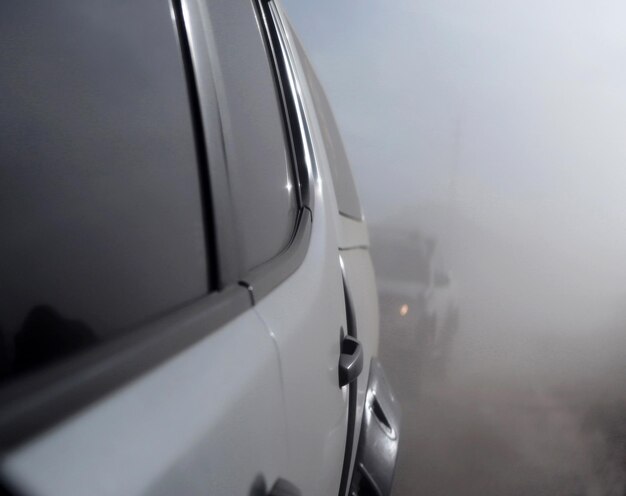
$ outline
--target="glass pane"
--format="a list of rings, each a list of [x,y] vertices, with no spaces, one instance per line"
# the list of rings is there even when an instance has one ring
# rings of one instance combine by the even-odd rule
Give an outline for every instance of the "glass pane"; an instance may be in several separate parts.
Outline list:
[[[199,183],[187,93],[180,53],[167,3],[149,1],[117,2],[64,0],[47,3],[16,2],[4,5],[0,21],[0,66],[11,70],[0,71],[0,93],[4,102],[0,118],[0,299],[0,376],[29,370],[107,338],[120,331],[208,292],[208,272]]]

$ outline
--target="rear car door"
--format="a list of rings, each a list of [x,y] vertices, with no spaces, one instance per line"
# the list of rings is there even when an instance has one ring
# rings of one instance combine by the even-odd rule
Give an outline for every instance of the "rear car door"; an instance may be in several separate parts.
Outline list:
[[[253,309],[248,289],[237,283],[237,252],[244,249],[222,223],[231,216],[246,214],[229,211],[222,144],[220,115],[208,55],[215,47],[210,39],[194,45],[198,35],[206,35],[190,19],[194,4],[147,0],[128,2],[62,0],[52,3],[27,1],[2,5],[0,19],[0,91],[4,109],[0,116],[0,227],[3,233],[0,245],[0,477],[5,490],[18,495],[197,495],[266,494],[275,480],[288,474],[287,429],[278,352],[265,323]],[[291,230],[288,196],[269,219],[275,232]],[[251,254],[271,257],[272,245]],[[238,64],[236,45],[230,63]]]
[[[273,1],[259,1],[260,13],[281,78],[283,98],[293,107],[287,114],[301,187],[303,202],[312,223],[306,243],[295,235],[292,254],[301,263],[292,274],[278,285],[269,283],[267,273],[253,272],[248,281],[254,293],[255,307],[276,340],[280,354],[288,425],[290,476],[304,494],[342,495],[347,493],[357,443],[370,359],[376,353],[378,321],[374,280],[367,250],[348,258],[347,265],[342,261],[341,216],[333,186],[336,180],[331,170],[335,158],[324,137],[328,123],[320,119],[320,113],[330,113],[328,106],[321,108],[311,95],[308,75],[303,66],[306,58],[279,5]],[[365,247],[368,237],[359,211],[355,220],[358,237],[350,247]]]
[[[294,35],[293,44],[299,56],[301,77],[306,83],[306,101],[312,110],[310,119],[319,166],[332,181],[332,196],[335,201],[331,207],[344,289],[348,333],[359,342],[363,351],[363,370],[356,381],[350,385],[350,401],[346,453],[340,494],[388,494],[391,488],[399,437],[399,406],[385,379],[381,366],[377,361],[379,337],[379,318],[375,279],[369,249],[369,237],[347,155],[332,111],[324,91],[301,45]]]
[[[257,315],[266,324],[279,352],[284,404],[287,419],[288,463],[285,477],[304,494],[337,495],[341,484],[348,430],[348,386],[340,387],[339,366],[342,339],[346,334],[346,318],[343,288],[333,221],[332,190],[322,187],[322,177],[317,169],[299,83],[296,79],[288,45],[275,3],[264,0],[252,4],[246,1],[219,2],[209,13],[217,46],[227,47],[236,44],[248,51],[249,67],[259,68],[254,74],[233,73],[227,65],[220,64],[221,85],[216,90],[223,103],[221,110],[222,121],[271,129],[282,122],[283,156],[263,161],[265,169],[252,171],[245,163],[255,163],[275,145],[274,133],[264,137],[265,150],[249,154],[236,144],[236,138],[225,134],[225,149],[228,156],[228,174],[231,179],[230,193],[239,213],[235,220],[236,238],[245,241],[256,228],[263,235],[249,251],[240,254],[239,282],[249,290]],[[246,210],[262,211],[288,197],[292,192],[296,198],[293,228],[285,238],[260,215],[253,225],[240,221]],[[261,191],[269,187],[268,164],[288,172],[270,195]],[[224,26],[218,18],[227,12],[229,17],[250,20],[235,26]],[[274,80],[274,92],[267,92],[262,82],[269,78]],[[254,7],[257,18],[249,15]],[[274,253],[271,258],[260,253]],[[275,106],[271,112],[268,103]]]

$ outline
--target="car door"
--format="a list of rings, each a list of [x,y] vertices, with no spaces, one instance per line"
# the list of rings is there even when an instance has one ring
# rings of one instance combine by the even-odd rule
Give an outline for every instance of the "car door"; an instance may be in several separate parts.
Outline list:
[[[269,291],[264,290],[266,273],[252,273],[249,280],[255,299],[255,308],[276,340],[280,355],[288,425],[290,476],[304,494],[346,494],[357,440],[370,360],[377,348],[377,310],[374,284],[367,251],[342,261],[342,220],[334,188],[335,178],[331,171],[334,157],[323,135],[326,124],[317,113],[330,113],[329,107],[319,108],[312,97],[301,57],[305,57],[278,3],[264,0],[259,3],[261,17],[282,76],[282,91],[293,107],[288,114],[297,161],[301,164],[299,179],[305,189],[302,193],[312,224],[304,239],[294,238],[294,253],[300,253],[296,270]],[[357,237],[349,247],[363,247],[368,238],[359,212]],[[351,286],[363,283],[363,288],[352,293]],[[362,335],[357,336],[357,326],[363,326]]]
[[[293,168],[293,175],[280,184],[284,192],[292,189],[297,192],[298,210],[294,232],[284,250],[266,263],[256,266],[248,262],[244,264],[241,283],[248,288],[254,301],[256,313],[265,323],[275,342],[279,353],[287,426],[288,448],[288,469],[285,477],[304,494],[338,495],[345,455],[348,415],[348,388],[339,386],[339,363],[342,339],[347,332],[342,282],[337,250],[337,243],[331,213],[326,206],[333,191],[319,188],[320,184],[301,98],[289,56],[286,38],[281,30],[276,5],[272,2],[261,1],[255,5],[260,27],[255,34],[263,39],[267,51],[264,60],[273,71],[277,94],[282,105],[287,156]],[[245,38],[246,33],[229,31],[230,43]],[[228,8],[245,10],[247,2],[228,2]],[[226,84],[223,91],[227,98],[233,89],[233,84]],[[254,208],[263,208],[264,202],[257,196]],[[246,94],[254,93],[255,88],[247,87]],[[237,118],[235,108],[228,118]],[[262,122],[273,122],[269,115]]]
[[[238,284],[239,241],[222,222],[247,211],[229,209],[220,115],[205,53],[215,49],[210,39],[194,45],[197,26],[189,19],[194,5],[147,0],[128,2],[61,0],[53,4],[25,2],[4,5],[0,17],[1,63],[12,70],[0,72],[0,88],[6,105],[0,117],[0,136],[2,191],[0,261],[0,474],[2,490],[21,495],[264,495],[290,469],[279,354],[266,324],[253,309],[248,289]],[[286,213],[272,217],[271,223],[288,222],[290,198],[285,198]],[[229,64],[238,64],[236,45]]]
[[[378,303],[374,273],[369,250],[369,237],[348,158],[330,104],[311,64],[297,37],[289,30],[294,50],[297,54],[297,66],[304,89],[304,99],[310,111],[309,118],[318,165],[327,179],[325,183],[332,185],[328,213],[333,220],[344,291],[345,310],[347,314],[347,332],[360,343],[363,355],[363,369],[357,380],[350,385],[350,405],[348,417],[346,452],[340,495],[346,494],[353,476],[354,464],[366,402],[366,394],[372,359],[378,356],[379,330]]]

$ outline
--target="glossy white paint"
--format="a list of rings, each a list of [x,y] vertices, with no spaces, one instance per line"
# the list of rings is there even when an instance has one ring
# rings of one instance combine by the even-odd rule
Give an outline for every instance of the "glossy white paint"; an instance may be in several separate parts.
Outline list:
[[[315,129],[311,104],[299,65],[296,60],[296,70],[299,74],[302,94],[305,102],[307,120],[311,126],[316,161],[312,233],[309,248],[304,261],[297,271],[271,293],[257,303],[255,307],[261,317],[267,324],[280,352],[289,440],[289,479],[297,485],[304,494],[334,495],[338,493],[345,449],[348,407],[347,388],[340,389],[338,383],[338,367],[340,348],[341,330],[347,328],[342,281],[337,251],[338,243],[336,231],[337,207],[329,171],[318,134]]]
[[[184,495],[233,494],[248,495],[255,478],[262,473],[269,484],[284,474],[287,465],[286,436],[278,360],[275,348],[265,326],[251,309],[209,336],[165,363],[15,451],[2,461],[2,474],[28,495],[99,496]]]
[[[339,247],[340,249],[344,250],[356,248],[367,248],[369,245],[369,236],[365,222],[360,222],[342,215],[340,215],[336,224]]]
[[[303,64],[293,49],[295,66],[313,143],[316,168],[315,202],[311,245],[304,264],[289,280],[257,306],[279,343],[285,387],[289,428],[290,460],[294,457],[293,450],[309,453],[309,467],[294,467],[302,476],[302,493],[337,495],[337,488],[330,483],[320,484],[320,480],[339,481],[345,448],[346,390],[342,395],[343,404],[337,410],[337,367],[339,356],[339,326],[345,326],[346,317],[340,267],[343,271],[356,315],[357,336],[363,347],[364,355],[364,368],[358,380],[356,419],[352,457],[353,463],[356,452],[371,358],[377,355],[379,327],[378,304],[373,268],[368,250],[369,240],[366,224],[346,217],[339,214],[330,169],[316,112],[309,90]],[[286,308],[301,307],[300,291],[307,291],[312,305],[299,312],[306,314],[307,319],[297,321],[284,310],[286,301],[290,302]],[[329,370],[330,390],[324,391],[316,381],[325,367]],[[288,30],[287,35],[291,45],[295,46],[294,34]],[[325,459],[323,463],[315,460],[323,451]],[[298,325],[307,332],[298,337]],[[279,316],[281,307],[283,315],[270,321],[269,315]],[[308,399],[302,398],[302,390],[307,390]],[[335,460],[339,461],[335,468],[337,475],[332,474]],[[311,403],[316,405],[315,412],[310,410]],[[306,343],[306,357],[302,354]],[[324,416],[326,424],[319,423]],[[325,469],[320,473],[320,463]]]

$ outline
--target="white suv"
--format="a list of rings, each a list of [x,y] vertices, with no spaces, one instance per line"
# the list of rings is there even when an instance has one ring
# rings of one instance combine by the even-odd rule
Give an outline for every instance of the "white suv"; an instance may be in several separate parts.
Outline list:
[[[103,0],[38,2],[9,2],[2,8],[0,92],[4,97],[0,123],[1,251],[0,266],[0,493],[15,495],[301,495],[389,494],[399,436],[399,409],[378,362],[378,308],[367,233],[347,159],[325,95],[276,0],[137,0],[130,2]]]

